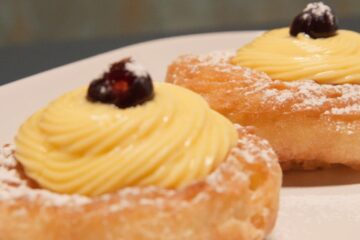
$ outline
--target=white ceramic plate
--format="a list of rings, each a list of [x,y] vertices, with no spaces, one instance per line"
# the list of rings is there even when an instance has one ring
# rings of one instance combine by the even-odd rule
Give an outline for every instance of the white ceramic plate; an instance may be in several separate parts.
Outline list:
[[[235,49],[254,38],[260,32],[226,32],[218,33],[193,35],[157,40],[134,45],[116,50],[35,75],[0,87],[0,143],[11,142],[19,125],[29,115],[52,99],[69,90],[81,85],[87,84],[106,69],[109,64],[126,56],[132,56],[146,67],[150,72],[153,78],[160,81],[164,79],[167,65],[180,54],[191,53],[202,53],[222,49]],[[360,240],[360,173],[343,168],[333,170],[309,172],[294,172],[286,174],[284,180],[285,186],[282,190],[281,205],[278,222],[274,231],[269,239],[274,240],[337,240],[341,239]]]

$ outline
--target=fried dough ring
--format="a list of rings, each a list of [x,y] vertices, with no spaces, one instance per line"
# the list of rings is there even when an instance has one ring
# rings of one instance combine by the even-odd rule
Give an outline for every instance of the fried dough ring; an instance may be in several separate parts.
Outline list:
[[[48,240],[87,240],[134,239],[139,240],[146,239],[167,240],[202,239],[206,240],[217,239],[258,240],[263,239],[273,228],[277,214],[279,191],[281,183],[281,171],[275,154],[267,142],[253,135],[249,129],[238,126],[239,138],[238,145],[231,150],[226,160],[212,173],[205,179],[193,183],[181,189],[174,190],[155,187],[132,187],[123,189],[115,193],[92,198],[75,195],[64,195],[37,188],[23,173],[8,147],[4,147],[0,159],[0,240],[23,240],[27,239]]]
[[[168,68],[167,81],[186,87],[202,95],[209,103],[211,107],[224,115],[234,122],[246,126],[254,126],[256,134],[268,140],[276,152],[283,169],[299,168],[308,169],[331,166],[335,164],[343,164],[356,169],[360,169],[360,85],[347,84],[339,85],[319,84],[310,80],[287,82],[272,79],[264,73],[231,64],[232,52],[216,52],[204,55],[188,55],[177,58]]]

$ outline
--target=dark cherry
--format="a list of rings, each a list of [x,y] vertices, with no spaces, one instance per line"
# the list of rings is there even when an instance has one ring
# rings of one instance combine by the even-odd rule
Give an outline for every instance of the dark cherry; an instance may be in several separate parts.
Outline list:
[[[113,104],[120,108],[125,108],[138,105],[152,99],[154,95],[152,79],[148,73],[143,70],[141,66],[137,65],[131,58],[127,58],[111,65],[109,72],[104,73],[102,77],[91,82],[87,94],[87,100],[94,102],[100,102]]]
[[[316,2],[312,3],[309,3],[303,11],[295,17],[291,25],[290,30],[290,34],[293,36],[297,36],[298,33],[305,33],[314,39],[319,38],[325,38],[330,37],[335,35],[338,28],[337,24],[337,20],[330,7],[329,7],[321,2]]]

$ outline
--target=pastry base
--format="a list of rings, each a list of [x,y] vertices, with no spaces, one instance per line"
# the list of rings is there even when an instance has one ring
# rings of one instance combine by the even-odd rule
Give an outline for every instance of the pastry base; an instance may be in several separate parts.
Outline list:
[[[205,179],[193,183],[181,189],[164,189],[156,187],[134,187],[123,189],[115,193],[92,198],[76,195],[67,195],[59,194],[38,188],[22,174],[21,170],[8,146],[3,148],[0,159],[0,240],[25,240],[29,239],[44,240],[94,240],[133,239],[140,240],[144,239],[169,240],[200,239],[209,240],[213,239],[232,240],[262,240],[267,236],[274,226],[277,214],[282,174],[275,154],[267,142],[254,135],[249,129],[238,126],[239,140],[237,147],[233,148],[224,162],[212,173]]]
[[[168,67],[167,81],[186,87],[202,95],[209,103],[211,107],[224,115],[234,122],[246,126],[253,126],[256,134],[268,140],[276,152],[284,170],[297,168],[310,169],[328,167],[334,164],[341,164],[360,170],[360,85],[345,84],[337,85],[320,84],[309,80],[305,81],[287,82],[271,79],[267,74],[231,64],[233,53],[215,52],[204,55],[190,55],[179,57]]]

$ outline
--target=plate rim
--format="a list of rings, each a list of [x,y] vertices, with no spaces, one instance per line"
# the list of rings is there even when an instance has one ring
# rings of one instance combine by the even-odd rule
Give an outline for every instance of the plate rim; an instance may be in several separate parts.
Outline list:
[[[145,41],[135,43],[127,45],[121,47],[106,51],[84,58],[63,64],[34,74],[29,75],[25,77],[17,79],[7,83],[0,85],[0,89],[9,87],[15,85],[19,84],[21,82],[37,77],[41,76],[50,72],[57,71],[67,67],[71,65],[94,59],[108,54],[112,54],[114,52],[124,50],[130,48],[140,48],[145,45],[154,44],[159,44],[164,41],[173,41],[182,40],[188,38],[197,38],[217,36],[231,34],[259,34],[267,30],[241,30],[239,31],[226,31],[212,32],[196,33],[179,35],[167,37],[163,37]]]

